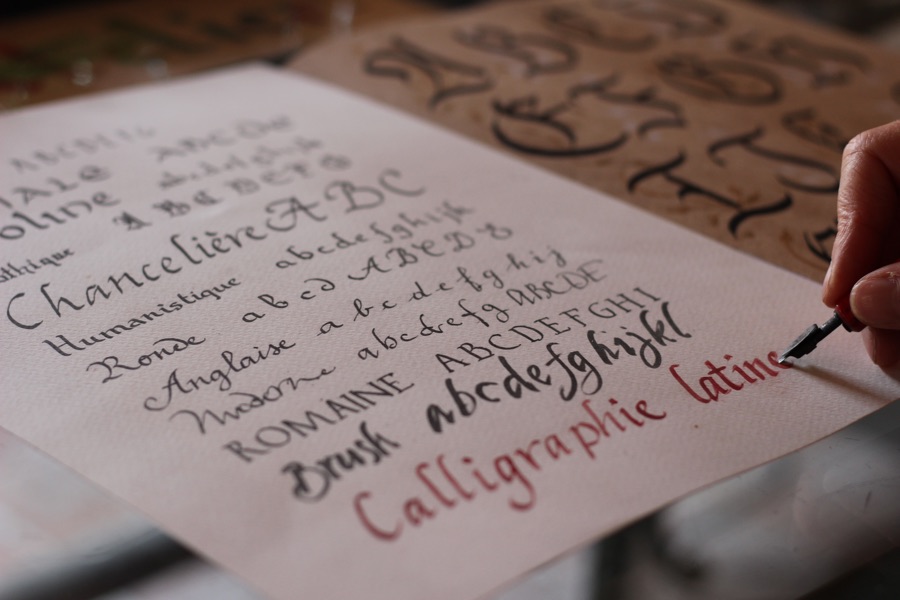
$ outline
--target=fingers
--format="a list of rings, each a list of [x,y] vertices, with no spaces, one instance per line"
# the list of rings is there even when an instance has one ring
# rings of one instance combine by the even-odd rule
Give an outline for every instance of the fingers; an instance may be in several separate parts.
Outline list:
[[[869,327],[863,333],[864,344],[873,362],[882,367],[890,367],[900,362],[900,250],[900,121],[861,133],[845,147],[838,200],[838,231],[832,253],[833,258],[823,285],[823,301],[831,308],[849,294],[852,313]]]
[[[900,120],[865,132],[856,137],[845,147],[838,200],[838,231],[832,253],[833,258],[823,285],[823,301],[831,308],[849,294],[854,284],[861,278],[876,269],[899,258],[900,244],[900,134]]]
[[[854,285],[850,297],[851,310],[856,317],[868,325],[869,329],[863,332],[865,346],[873,362],[882,367],[889,367],[900,362],[900,263],[894,263],[868,274]]]
[[[853,315],[868,326],[880,329],[900,329],[900,263],[895,263],[876,270],[863,277],[853,286],[850,298],[850,304]]]
[[[870,328],[862,332],[864,344],[869,355],[874,363],[879,366],[885,368],[893,366],[900,363],[900,330],[889,330]]]

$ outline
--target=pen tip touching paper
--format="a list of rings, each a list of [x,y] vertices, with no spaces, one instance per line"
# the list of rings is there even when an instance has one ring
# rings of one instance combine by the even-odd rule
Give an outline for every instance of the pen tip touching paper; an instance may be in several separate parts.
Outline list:
[[[778,361],[781,364],[785,364],[789,358],[800,358],[808,354],[817,347],[818,343],[834,330],[841,323],[835,315],[821,327],[814,324],[808,328],[790,344],[786,350],[779,356]]]
[[[800,358],[808,354],[817,347],[818,343],[840,326],[849,331],[860,331],[866,327],[851,312],[849,306],[849,300],[844,300],[835,307],[835,311],[830,319],[820,326],[814,324],[805,330],[800,336],[796,338],[780,356],[778,360],[779,364],[785,364],[788,358]]]

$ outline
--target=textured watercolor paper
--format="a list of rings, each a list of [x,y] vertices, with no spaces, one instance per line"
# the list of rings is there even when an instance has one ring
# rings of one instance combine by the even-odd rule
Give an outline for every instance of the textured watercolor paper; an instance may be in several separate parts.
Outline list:
[[[273,597],[477,598],[555,556],[604,535],[701,487],[800,448],[884,406],[898,395],[898,382],[867,363],[857,337],[846,335],[792,368],[776,365],[775,352],[823,312],[816,285],[595,192],[383,107],[309,80],[259,67],[242,68],[0,116],[0,244],[3,248],[0,424],[133,505],[177,538]]]

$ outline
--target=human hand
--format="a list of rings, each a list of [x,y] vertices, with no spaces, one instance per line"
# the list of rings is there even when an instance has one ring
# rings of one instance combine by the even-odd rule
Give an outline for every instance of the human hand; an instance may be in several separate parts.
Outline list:
[[[832,251],[832,261],[823,283],[823,301],[832,308],[849,294],[852,313],[868,327],[863,333],[866,348],[873,362],[884,368],[900,362],[900,120],[889,124],[864,132],[853,139],[844,150],[838,199],[838,231]]]

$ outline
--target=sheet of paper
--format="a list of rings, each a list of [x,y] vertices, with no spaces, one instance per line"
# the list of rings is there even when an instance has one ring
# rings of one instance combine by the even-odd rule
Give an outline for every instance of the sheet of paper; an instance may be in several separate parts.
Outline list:
[[[289,67],[401,108],[622,199],[785,268],[818,280],[825,274],[836,229],[835,201],[842,149],[855,134],[900,117],[900,64],[893,52],[839,32],[760,8],[758,4],[723,0],[540,0],[510,3],[492,3],[452,15],[435,15],[385,24],[325,42],[300,54]]]
[[[815,285],[614,200],[428,125],[315,82],[258,66],[22,111],[0,117],[3,344],[0,423],[143,511],[175,536],[273,597],[475,598],[559,554],[607,533],[703,486],[801,447],[883,406],[898,395],[898,383],[866,362],[857,336],[837,334],[800,367],[777,366],[774,353],[812,321],[826,317]]]

